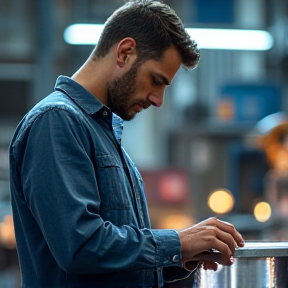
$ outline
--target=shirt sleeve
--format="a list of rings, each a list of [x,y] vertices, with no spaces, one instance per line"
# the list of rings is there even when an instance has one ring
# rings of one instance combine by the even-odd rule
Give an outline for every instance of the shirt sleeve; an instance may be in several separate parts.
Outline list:
[[[160,230],[151,230],[156,240],[157,249],[157,255],[156,259],[157,267],[164,267],[163,271],[163,275],[164,281],[168,283],[177,281],[185,279],[189,277],[193,271],[188,271],[181,265],[182,261],[181,254],[181,246],[179,236],[177,231],[173,230],[164,230],[158,229]],[[169,255],[173,255],[173,257],[169,257]]]
[[[157,268],[168,266],[181,266],[180,241],[177,232],[173,230],[162,230],[140,229],[133,226],[125,225],[118,227],[107,221],[103,221],[100,214],[100,206],[101,202],[93,163],[91,159],[91,146],[87,132],[82,124],[74,114],[62,109],[51,109],[40,115],[33,123],[30,128],[21,157],[20,173],[23,190],[26,202],[42,232],[45,241],[58,264],[65,272],[78,274],[85,273],[106,273]]]

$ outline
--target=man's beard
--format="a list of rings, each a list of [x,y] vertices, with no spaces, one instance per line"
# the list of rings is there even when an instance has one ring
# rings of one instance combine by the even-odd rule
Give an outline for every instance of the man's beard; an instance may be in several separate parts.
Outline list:
[[[135,100],[135,102],[130,101],[135,94],[136,88],[136,80],[138,68],[140,67],[140,64],[135,61],[129,71],[127,72],[121,77],[111,80],[108,84],[108,106],[112,112],[116,114],[124,120],[128,121],[133,119],[137,113],[131,110],[132,106],[137,104],[144,107],[150,105],[143,100]]]

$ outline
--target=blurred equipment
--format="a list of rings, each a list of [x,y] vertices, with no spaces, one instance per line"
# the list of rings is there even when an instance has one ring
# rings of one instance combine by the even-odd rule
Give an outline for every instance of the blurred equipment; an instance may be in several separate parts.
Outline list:
[[[227,24],[233,24],[234,22],[235,15],[234,11],[235,7],[235,1],[233,0],[218,0],[217,2],[212,0],[195,0],[196,20],[196,22],[205,24],[209,23],[216,24],[214,23]]]
[[[233,196],[235,197],[235,203],[234,212],[252,214],[256,203],[263,200],[264,194],[264,179],[266,174],[269,169],[265,153],[262,151],[253,147],[249,147],[237,142],[230,142],[227,147],[228,168],[227,166],[228,189],[233,192]]]
[[[6,124],[17,123],[25,115],[32,106],[34,102],[34,96],[33,96],[35,88],[36,72],[34,65],[28,64],[1,63],[0,68],[0,121],[1,127],[5,122]],[[15,105],[16,102],[19,105]]]
[[[141,172],[146,188],[145,190],[147,199],[152,203],[162,204],[167,205],[181,205],[186,204],[190,197],[189,192],[190,186],[190,182],[186,171],[182,169],[160,169],[158,170],[142,170]]]
[[[260,120],[256,125],[252,133],[252,137],[254,135],[256,144],[259,148],[264,150],[267,156],[271,166],[271,168],[275,169],[279,171],[283,171],[288,170],[288,116],[283,112],[279,112],[267,116]]]
[[[280,87],[270,84],[257,84],[259,83],[252,84],[246,83],[248,84],[231,84],[223,86],[217,101],[216,110],[216,117],[220,122],[254,124],[267,115],[281,111],[282,95]]]
[[[259,149],[262,149],[265,153],[269,162],[270,168],[265,179],[265,198],[272,208],[274,220],[278,220],[287,222],[288,210],[288,116],[282,112],[269,115],[258,122],[252,134],[254,135],[255,143]]]
[[[264,153],[268,163],[268,170],[263,179],[264,192],[263,196],[263,200],[269,204],[271,211],[271,216],[269,220],[272,224],[269,231],[270,231],[271,236],[267,235],[270,240],[280,240],[287,239],[288,235],[287,231],[288,223],[288,117],[286,113],[282,112],[278,112],[269,115],[260,120],[249,134],[247,138],[249,143]]]
[[[288,276],[287,272],[288,258],[288,242],[246,242],[245,247],[243,248],[236,248],[234,255],[235,263],[231,266],[224,266],[218,265],[218,269],[216,272],[211,270],[205,270],[201,268],[196,271],[194,288],[219,287],[224,288],[284,288],[288,287]]]
[[[170,169],[142,170],[140,171],[144,181],[147,200],[149,204],[149,211],[152,227],[158,229],[158,228],[165,229],[174,229],[179,230],[195,224],[195,219],[194,215],[195,211],[195,207],[190,192],[191,186],[187,171],[183,169],[172,168]]]

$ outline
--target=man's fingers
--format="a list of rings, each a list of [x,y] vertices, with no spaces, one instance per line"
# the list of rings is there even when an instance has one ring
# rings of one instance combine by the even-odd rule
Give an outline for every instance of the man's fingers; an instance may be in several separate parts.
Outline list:
[[[207,261],[218,263],[222,265],[230,265],[234,263],[233,260],[234,262],[233,258],[229,257],[225,259],[224,254],[220,252],[216,251],[207,251],[198,254],[194,256],[191,260],[200,262]]]
[[[191,260],[197,261],[198,258],[193,259],[196,255],[201,254],[206,251],[213,249],[222,253],[210,256],[205,260],[217,263],[224,265],[229,265],[233,264],[233,260],[232,256],[237,246],[244,246],[244,240],[239,232],[235,228],[232,224],[219,220],[216,218],[210,218],[204,221],[203,221],[192,227],[186,229],[179,232],[179,235],[181,243],[181,248],[184,263]],[[214,257],[219,257],[216,259],[212,258]],[[200,259],[203,261],[204,259]]]
[[[221,230],[215,226],[203,226],[205,227],[201,227],[201,229],[197,230],[195,234],[198,234],[198,239],[201,239],[202,245],[200,246],[198,251],[195,248],[195,254],[190,256],[192,256],[192,257],[202,252],[208,251],[212,249],[219,251],[221,254],[223,259],[220,261],[225,265],[230,265],[230,258],[233,254],[237,245],[234,240],[231,234],[228,233]],[[204,249],[201,251],[200,249]],[[195,240],[196,242],[196,237]]]
[[[198,262],[192,261],[190,261],[186,262],[184,266],[186,270],[193,271],[198,268],[202,266],[205,270],[212,270],[216,271],[218,267],[217,263],[212,261],[207,260]]]
[[[232,235],[232,236],[235,241],[237,245],[243,247],[244,245],[244,240],[242,236],[235,228],[232,224],[218,219],[213,217],[213,218],[208,219],[208,221],[211,221],[211,225],[215,226],[221,230]]]
[[[225,244],[225,245],[224,248],[220,247],[223,249],[227,249],[225,247],[227,245],[229,248],[232,254],[233,254],[237,246],[237,244],[235,241],[235,240],[232,235],[227,232],[223,231],[216,227],[213,227],[214,230],[215,228],[216,237],[215,241],[220,240],[220,242]],[[225,251],[217,249],[218,248],[214,247],[213,248],[218,250],[224,253]],[[228,252],[229,254],[229,251]]]
[[[238,246],[244,246],[244,240],[242,236],[235,228],[233,224],[217,219],[216,217],[212,217],[199,223],[195,226],[213,226],[219,228],[219,229],[228,233],[232,235],[236,242]]]
[[[205,261],[204,263],[203,261],[203,268],[206,270],[211,270],[216,271],[218,267],[217,263],[209,261]]]
[[[201,261],[199,262],[207,261],[218,262],[216,263],[222,264],[222,253],[217,251],[213,252],[208,251],[204,252],[203,252],[196,255],[190,260],[195,261]]]

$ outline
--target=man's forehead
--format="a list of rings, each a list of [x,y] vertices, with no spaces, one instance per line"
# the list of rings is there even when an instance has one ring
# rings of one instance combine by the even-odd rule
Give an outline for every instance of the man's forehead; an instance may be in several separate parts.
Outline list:
[[[173,46],[171,46],[164,54],[162,58],[159,60],[148,60],[146,61],[148,66],[150,66],[151,70],[153,70],[154,74],[158,74],[162,79],[165,84],[166,85],[170,85],[172,80],[174,76],[181,66],[182,64],[182,57],[178,49]]]

